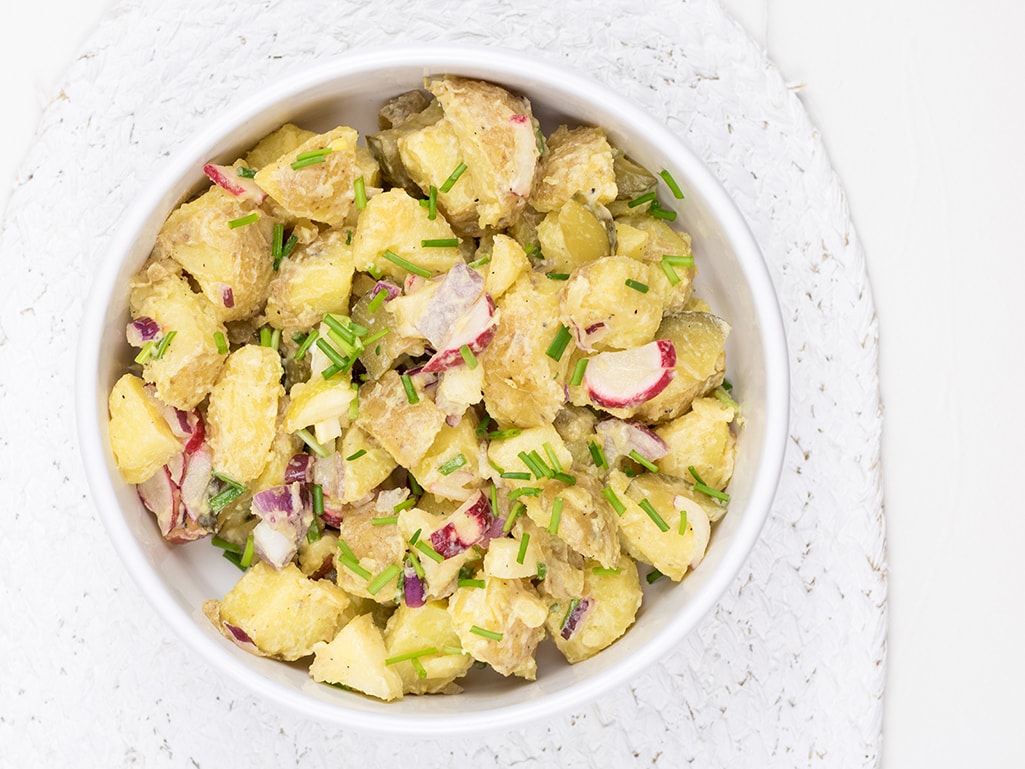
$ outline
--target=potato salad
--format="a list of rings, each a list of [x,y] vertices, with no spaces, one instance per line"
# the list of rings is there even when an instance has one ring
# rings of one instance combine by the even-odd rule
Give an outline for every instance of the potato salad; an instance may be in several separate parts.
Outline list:
[[[202,611],[227,640],[256,655],[308,664],[312,679],[388,701],[415,694],[456,693],[471,685],[474,667],[533,681],[539,644],[552,643],[570,664],[586,660],[612,644],[632,627],[648,582],[682,580],[702,562],[715,524],[727,510],[740,412],[724,378],[728,324],[692,291],[697,272],[689,235],[673,226],[683,193],[669,170],[646,170],[621,152],[599,126],[563,125],[546,134],[527,100],[494,84],[445,76],[382,103],[378,131],[364,136],[344,125],[322,133],[284,124],[230,165],[206,164],[210,186],[167,216],[146,264],[131,280],[127,338],[135,356],[109,395],[109,437],[115,460],[170,544],[218,548],[242,573],[233,589],[206,602]]]

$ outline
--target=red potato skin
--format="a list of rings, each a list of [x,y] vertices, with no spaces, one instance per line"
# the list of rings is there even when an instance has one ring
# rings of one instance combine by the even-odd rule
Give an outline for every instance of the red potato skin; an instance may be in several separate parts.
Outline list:
[[[464,506],[454,512],[451,519],[461,515],[473,519],[476,532],[476,537],[469,541],[461,539],[455,521],[451,520],[430,535],[431,544],[435,551],[447,559],[465,551],[482,540],[494,521],[494,517],[488,497],[482,492],[478,492],[476,496],[471,498]]]

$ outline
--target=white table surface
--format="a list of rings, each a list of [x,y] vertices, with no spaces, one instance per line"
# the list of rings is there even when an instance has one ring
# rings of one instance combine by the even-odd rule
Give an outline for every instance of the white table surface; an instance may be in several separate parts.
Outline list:
[[[1025,356],[1016,333],[1025,323],[1025,303],[1017,296],[1025,280],[1019,222],[1025,210],[1025,156],[1020,141],[1025,120],[1025,48],[1018,39],[1025,26],[1025,5],[996,0],[969,3],[956,0],[723,0],[726,7],[763,47],[800,96],[821,133],[847,194],[854,223],[864,247],[880,324],[881,384],[885,413],[883,451],[889,572],[888,668],[882,767],[1025,766],[1025,708],[1019,698],[1025,683],[1025,657],[1018,642],[1025,636],[1025,606],[1012,565],[1025,535],[1025,507],[1015,494],[1025,417],[1017,405],[1025,380]],[[7,34],[0,56],[8,107],[0,131],[0,205],[4,205],[42,108],[58,97],[62,74],[110,3],[106,0],[37,0],[0,11]],[[53,711],[51,728],[58,733],[65,713]]]

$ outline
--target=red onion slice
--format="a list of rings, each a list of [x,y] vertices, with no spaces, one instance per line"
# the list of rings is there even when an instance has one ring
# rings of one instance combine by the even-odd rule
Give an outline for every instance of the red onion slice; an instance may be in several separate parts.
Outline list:
[[[304,453],[298,453],[293,456],[287,464],[284,473],[284,484],[297,483],[309,483],[312,479],[312,474],[313,464],[311,455]]]
[[[144,316],[132,320],[126,327],[126,336],[128,343],[134,347],[142,347],[146,342],[153,341],[161,334],[161,326],[154,319]]]
[[[569,640],[577,628],[580,622],[592,604],[591,598],[583,598],[572,605],[564,621],[559,635],[565,640]]]
[[[415,569],[409,561],[406,561],[403,568],[403,594],[406,605],[412,608],[418,608],[424,606],[426,602],[427,589],[423,579],[416,573]]]

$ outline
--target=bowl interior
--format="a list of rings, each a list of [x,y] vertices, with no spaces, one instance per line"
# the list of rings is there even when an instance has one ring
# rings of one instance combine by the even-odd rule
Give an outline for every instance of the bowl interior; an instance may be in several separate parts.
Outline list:
[[[569,70],[510,53],[464,48],[414,47],[352,54],[328,61],[271,84],[259,97],[243,103],[179,151],[126,217],[96,278],[82,333],[79,364],[79,422],[83,454],[98,509],[122,558],[149,599],[176,631],[215,668],[224,670],[257,692],[315,717],[359,728],[426,734],[493,728],[498,718],[504,727],[580,704],[636,674],[670,650],[718,600],[737,572],[759,532],[772,498],[781,465],[787,418],[786,354],[776,299],[759,251],[737,209],[701,162],[663,127],[604,87]],[[422,85],[425,75],[455,74],[491,80],[528,96],[547,133],[561,123],[601,125],[616,145],[654,172],[668,168],[686,193],[683,202],[663,193],[663,203],[678,209],[677,225],[691,233],[700,271],[696,290],[734,327],[727,346],[728,376],[745,411],[728,515],[717,525],[704,563],[679,586],[664,581],[648,587],[636,625],[618,642],[594,658],[574,666],[566,665],[548,641],[540,652],[538,681],[530,683],[475,671],[465,693],[452,697],[409,697],[390,705],[314,683],[305,669],[250,656],[223,639],[199,611],[203,601],[223,595],[238,580],[239,572],[205,541],[174,547],[165,544],[133,489],[122,482],[108,446],[106,395],[131,355],[124,339],[128,279],[146,260],[162,221],[177,203],[205,185],[201,166],[210,160],[228,163],[286,120],[320,132],[344,123],[364,133],[376,130],[377,109],[387,97]]]

